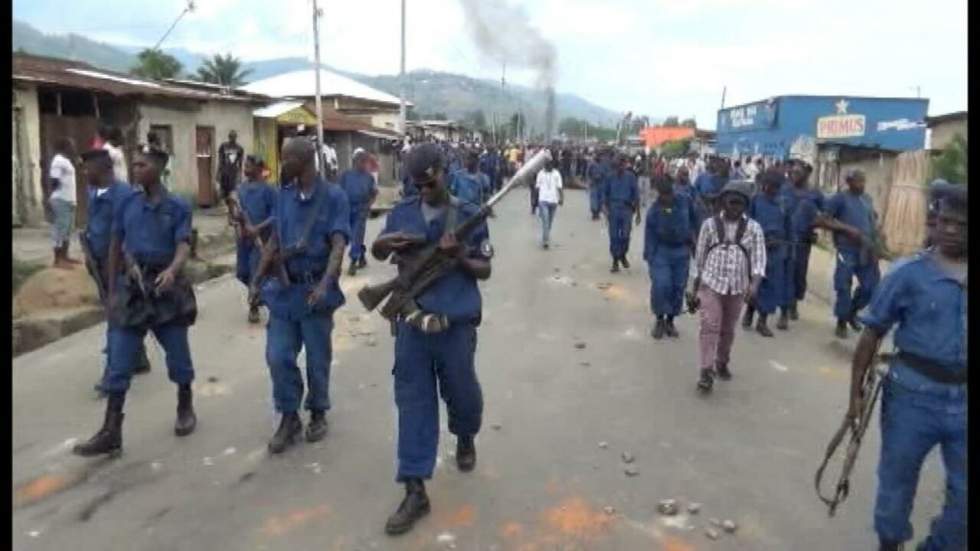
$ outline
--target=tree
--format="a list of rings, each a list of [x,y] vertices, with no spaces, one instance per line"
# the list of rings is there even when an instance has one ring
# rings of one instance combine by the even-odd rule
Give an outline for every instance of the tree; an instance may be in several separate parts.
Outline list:
[[[466,114],[464,118],[464,123],[476,130],[484,131],[488,129],[485,113],[482,109],[472,111]]]
[[[933,159],[931,165],[933,178],[941,178],[953,183],[959,183],[966,184],[968,171],[967,140],[960,134],[956,134],[951,141],[943,150],[941,154]]]
[[[246,70],[242,70],[241,61],[229,53],[225,57],[220,54],[215,54],[211,59],[205,60],[201,67],[198,68],[196,77],[203,82],[218,84],[223,86],[232,87],[237,87],[245,84],[245,78],[253,71],[250,69]]]
[[[689,118],[682,121],[681,120],[680,126],[684,127],[693,128],[697,129],[697,124],[695,119],[693,118]]]
[[[665,142],[661,147],[661,154],[668,158],[676,158],[685,155],[689,150],[690,140],[687,139],[683,140],[673,140]]]
[[[666,117],[662,125],[664,127],[675,127],[679,125],[679,120],[677,116],[673,116]]]
[[[151,49],[145,49],[138,54],[138,65],[131,69],[130,73],[136,76],[158,80],[176,78],[180,73],[182,69],[182,64],[175,58],[159,50]]]

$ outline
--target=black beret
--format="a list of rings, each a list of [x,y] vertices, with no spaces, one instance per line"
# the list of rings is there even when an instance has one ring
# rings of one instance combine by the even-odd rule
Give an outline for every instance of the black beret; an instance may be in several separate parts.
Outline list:
[[[412,148],[407,157],[406,162],[407,168],[409,173],[413,179],[426,180],[433,178],[436,172],[442,169],[444,165],[443,156],[437,145],[427,143]]]
[[[108,150],[100,148],[95,148],[81,153],[81,157],[83,161],[98,160],[103,160],[101,159],[109,160],[110,156]]]

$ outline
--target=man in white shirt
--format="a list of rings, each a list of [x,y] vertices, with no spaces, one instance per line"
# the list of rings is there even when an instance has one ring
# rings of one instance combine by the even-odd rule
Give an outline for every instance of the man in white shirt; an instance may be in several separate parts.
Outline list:
[[[62,269],[71,269],[80,262],[69,257],[68,252],[75,218],[76,200],[76,171],[71,160],[75,155],[75,147],[73,141],[69,138],[61,138],[55,145],[55,154],[51,161],[49,171],[49,191],[48,201],[52,214],[52,237],[54,256],[53,266]]]
[[[554,160],[549,160],[544,170],[538,173],[535,186],[538,196],[538,213],[542,223],[542,247],[548,250],[550,242],[550,231],[557,207],[563,203],[562,180],[560,172],[556,170]]]
[[[113,164],[114,177],[119,181],[128,182],[129,180],[128,171],[124,155],[122,151],[123,139],[122,133],[118,128],[106,126],[102,126],[98,131],[99,138],[103,141],[102,148],[108,151]]]

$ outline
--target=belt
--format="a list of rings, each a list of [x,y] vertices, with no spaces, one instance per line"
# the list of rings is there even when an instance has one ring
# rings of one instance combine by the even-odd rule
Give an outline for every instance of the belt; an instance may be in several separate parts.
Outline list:
[[[323,277],[325,270],[312,271],[296,272],[287,270],[287,273],[292,283],[307,283],[309,284],[318,283]]]
[[[904,364],[926,377],[935,382],[943,384],[965,384],[967,381],[967,373],[966,369],[958,371],[952,371],[939,366],[938,362],[904,351],[900,351],[896,354],[896,358]]]

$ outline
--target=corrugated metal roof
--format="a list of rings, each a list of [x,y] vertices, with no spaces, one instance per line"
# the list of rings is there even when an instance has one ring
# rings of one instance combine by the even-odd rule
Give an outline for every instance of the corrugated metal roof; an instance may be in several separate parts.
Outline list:
[[[278,98],[307,98],[316,96],[316,71],[312,69],[290,72],[253,82],[239,89]],[[388,104],[399,105],[399,98],[368,86],[333,72],[321,69],[320,74],[320,85],[321,97],[338,96],[348,97]],[[410,102],[405,104],[411,106]]]
[[[304,106],[303,102],[297,101],[283,101],[268,106],[257,109],[253,111],[253,116],[259,118],[276,118],[295,109]]]
[[[247,102],[265,101],[258,96],[227,95],[114,72],[96,68],[86,63],[55,58],[36,56],[28,54],[14,53],[12,57],[12,79],[75,88],[79,88],[118,96],[135,95],[158,96],[187,99]]]

